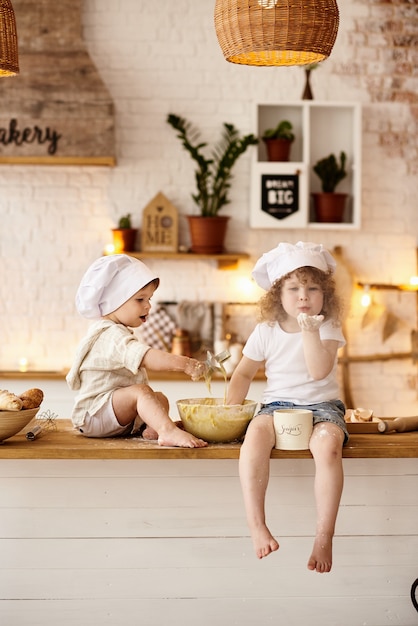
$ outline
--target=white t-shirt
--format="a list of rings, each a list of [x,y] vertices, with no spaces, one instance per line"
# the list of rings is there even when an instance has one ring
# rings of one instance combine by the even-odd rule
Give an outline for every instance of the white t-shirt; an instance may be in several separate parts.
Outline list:
[[[337,399],[339,395],[339,390],[336,373],[337,363],[337,357],[332,370],[323,380],[315,380],[309,375],[304,357],[302,339],[302,332],[290,333],[283,331],[278,322],[270,323],[264,322],[257,325],[247,341],[242,353],[250,359],[257,361],[264,361],[267,384],[263,393],[262,402],[266,404],[275,401],[285,401],[304,405],[317,403]],[[329,320],[323,323],[319,330],[321,340],[337,340],[340,348],[346,343],[340,327]]]

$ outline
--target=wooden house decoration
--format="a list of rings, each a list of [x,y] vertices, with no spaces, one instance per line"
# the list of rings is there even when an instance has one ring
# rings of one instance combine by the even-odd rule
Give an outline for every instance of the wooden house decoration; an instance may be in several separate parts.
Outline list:
[[[178,211],[174,205],[160,192],[150,202],[143,210],[142,218],[141,241],[141,250],[145,252],[171,252],[173,253],[178,251]]]

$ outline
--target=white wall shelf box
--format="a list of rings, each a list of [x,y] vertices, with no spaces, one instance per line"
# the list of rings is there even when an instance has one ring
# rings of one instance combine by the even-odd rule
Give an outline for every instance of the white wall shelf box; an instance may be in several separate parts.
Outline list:
[[[260,141],[252,163],[250,223],[251,228],[289,228],[358,229],[361,223],[361,107],[359,103],[307,101],[300,101],[291,103],[269,104],[257,104],[255,114],[255,125],[257,136],[262,137],[266,129],[276,127],[281,120],[288,120],[292,123],[295,136],[288,162],[268,162],[264,141]],[[311,194],[321,191],[321,181],[313,171],[313,166],[318,160],[328,156],[332,153],[338,158],[342,150],[347,154],[346,168],[348,176],[338,184],[336,191],[348,195],[343,221],[338,223],[318,222],[314,212]]]

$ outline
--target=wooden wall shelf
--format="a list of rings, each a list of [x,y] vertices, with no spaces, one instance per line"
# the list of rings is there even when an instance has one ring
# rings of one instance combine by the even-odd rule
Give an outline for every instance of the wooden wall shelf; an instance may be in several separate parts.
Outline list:
[[[7,156],[2,155],[0,158],[0,164],[13,165],[56,165],[95,166],[107,166],[112,167],[116,166],[116,158],[113,156],[92,156],[90,157],[64,156]]]
[[[182,261],[180,260],[192,261],[199,260],[216,261],[219,269],[236,269],[238,265],[238,261],[242,259],[248,259],[249,257],[248,253],[234,252],[208,255],[204,254],[199,254],[188,252],[141,252],[126,252],[128,255],[141,260],[146,259],[152,259],[175,260]]]
[[[418,285],[406,284],[399,285],[379,283],[368,283],[358,282],[357,286],[361,288],[367,288],[377,290],[391,290],[409,292],[418,292]]]
[[[52,380],[65,380],[68,370],[56,371],[51,371],[31,370],[24,372],[16,370],[0,370],[0,379],[11,379],[22,380],[29,379]],[[168,371],[156,372],[148,369],[148,376],[151,381],[180,381],[185,382],[190,381],[190,377],[182,372],[174,372]],[[265,380],[265,376],[264,369],[261,368],[255,375],[254,380]],[[224,379],[221,374],[215,373],[213,376],[213,380],[223,381]],[[230,375],[228,375],[228,379],[230,379]]]

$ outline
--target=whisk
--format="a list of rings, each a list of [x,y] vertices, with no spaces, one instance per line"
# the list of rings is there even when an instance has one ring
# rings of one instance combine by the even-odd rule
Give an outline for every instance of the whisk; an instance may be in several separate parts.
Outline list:
[[[205,374],[205,381],[210,393],[211,390],[210,385],[212,376],[216,370],[220,370],[226,382],[227,377],[227,373],[222,363],[227,360],[231,357],[229,350],[225,350],[214,356],[210,351],[207,351],[207,358],[205,362],[206,367]]]

